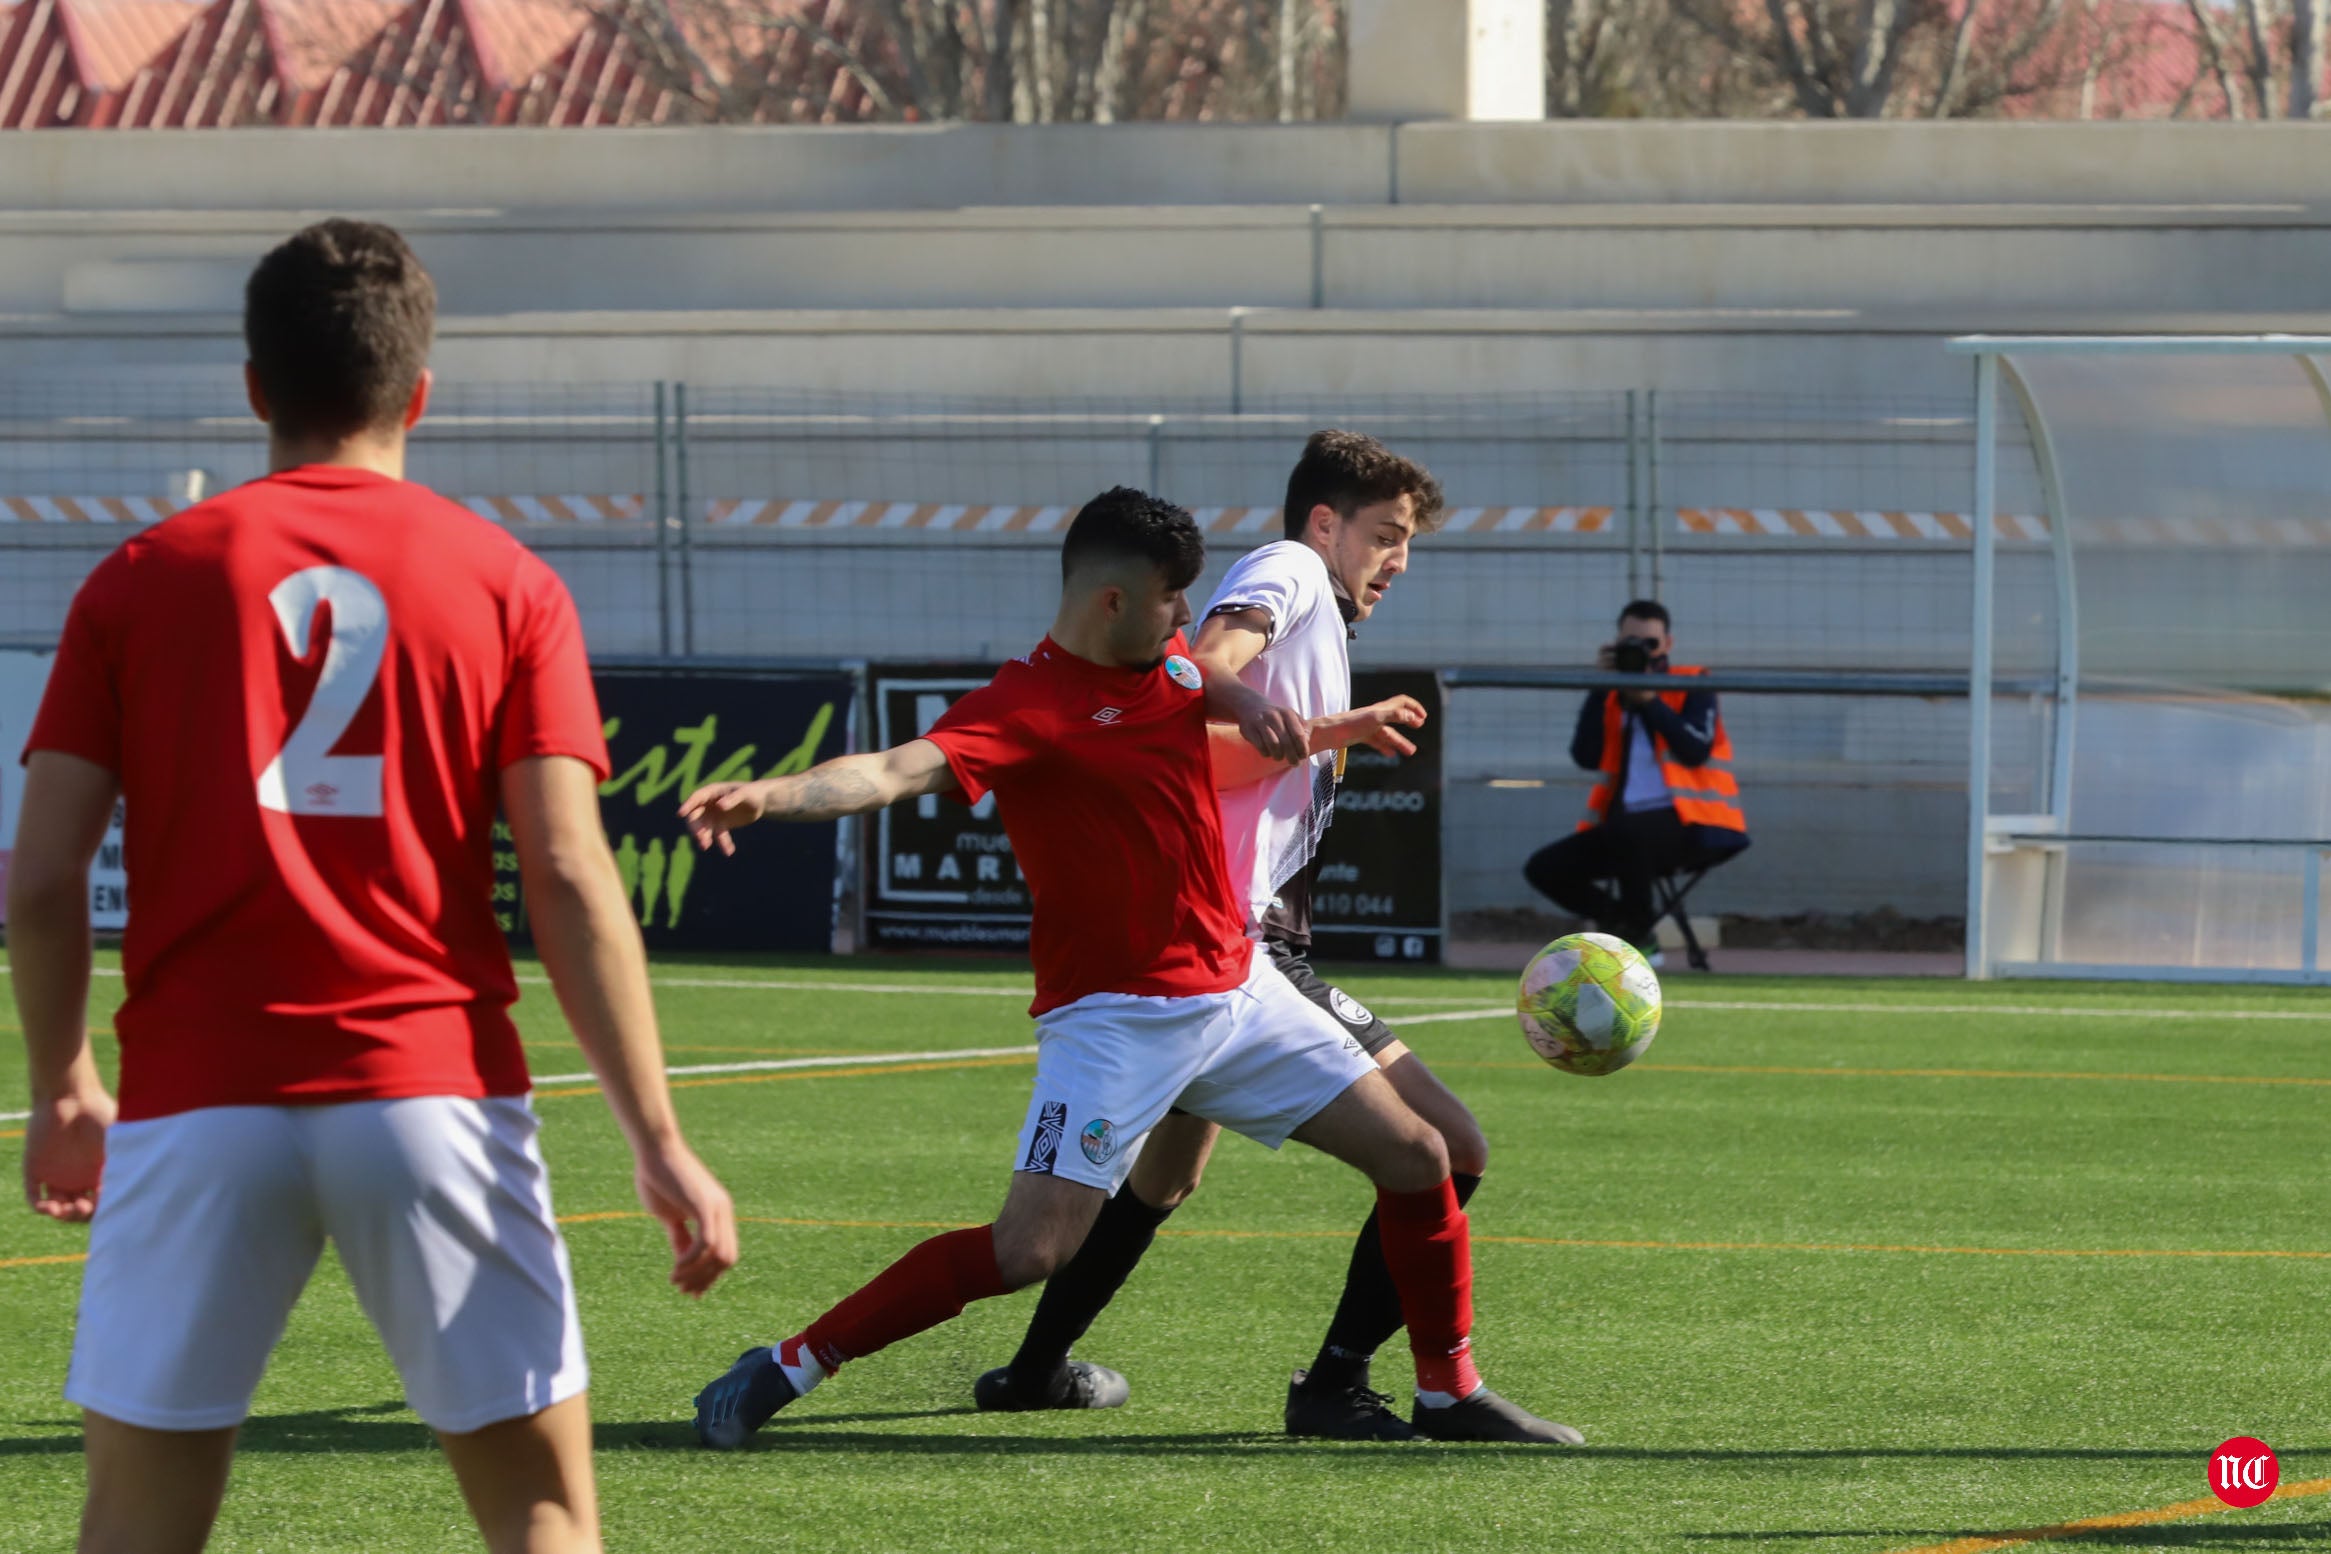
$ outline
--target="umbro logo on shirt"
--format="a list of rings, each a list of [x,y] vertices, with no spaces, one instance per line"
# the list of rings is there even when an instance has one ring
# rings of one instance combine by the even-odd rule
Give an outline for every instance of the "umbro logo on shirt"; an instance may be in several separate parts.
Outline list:
[[[1122,716],[1122,709],[1112,706],[1105,706],[1094,714],[1092,720],[1104,724],[1112,723]]]

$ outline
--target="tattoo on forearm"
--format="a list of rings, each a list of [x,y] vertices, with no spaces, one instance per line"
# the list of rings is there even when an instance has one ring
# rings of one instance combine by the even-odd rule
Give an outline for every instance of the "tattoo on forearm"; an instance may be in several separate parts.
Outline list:
[[[782,781],[771,794],[765,813],[769,819],[792,821],[815,821],[835,818],[880,807],[880,793],[872,781],[860,770],[836,761]]]

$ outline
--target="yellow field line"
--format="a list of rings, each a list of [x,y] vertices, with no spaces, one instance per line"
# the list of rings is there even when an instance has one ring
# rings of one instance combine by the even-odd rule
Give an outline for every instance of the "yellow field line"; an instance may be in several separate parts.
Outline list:
[[[1632,1071],[1777,1076],[2002,1079],[2182,1083],[2227,1085],[2331,1087],[2331,1078],[2307,1077],[2200,1075],[2066,1071],[1915,1068],[1862,1068],[1825,1066],[1719,1065],[1659,1062],[1634,1064]],[[1436,1069],[1536,1070],[1543,1065],[1532,1061],[1492,1062],[1436,1061]]]
[[[770,1074],[753,1074],[670,1080],[671,1089],[922,1072],[1033,1064],[1034,1054],[1020,1056],[799,1070]],[[533,1099],[540,1100],[601,1094],[599,1086],[592,1085],[533,1092]]]
[[[86,1254],[61,1254],[56,1255],[25,1257],[0,1260],[0,1269],[36,1266],[78,1264],[86,1261]]]
[[[1914,1244],[1707,1242],[1536,1237],[1512,1235],[1477,1235],[1470,1238],[1475,1245],[1621,1250],[2070,1258],[2331,1261],[2331,1251],[2282,1250],[2007,1248]],[[968,1221],[853,1220],[739,1215],[739,1223],[796,1228],[944,1231],[968,1228]],[[1189,1239],[1285,1241],[1308,1240],[1349,1241],[1348,1230],[1164,1229],[1160,1235]],[[644,1219],[641,1210],[619,1210],[560,1215],[558,1223],[570,1225]],[[0,1260],[0,1268],[84,1262],[83,1254]],[[807,1075],[748,1076],[788,1079]]]
[[[2144,1259],[2331,1260],[2331,1250],[2102,1249],[2000,1248],[1913,1244],[1714,1242],[1561,1238],[1503,1235],[1473,1235],[1474,1245],[1490,1245],[1587,1249],[1858,1254],[1905,1254],[1962,1256]],[[739,1216],[739,1222],[798,1228],[913,1230],[944,1231],[969,1228],[969,1221],[905,1221]],[[1160,1230],[1162,1236],[1201,1239],[1286,1241],[1299,1240],[1351,1240],[1349,1230],[1263,1230],[1192,1228]],[[615,1212],[587,1216],[599,1220],[643,1217],[638,1212]]]
[[[18,1139],[24,1136],[24,1129],[14,1129],[10,1130],[0,1131],[0,1139]]]
[[[2021,1531],[1965,1537],[1938,1544],[1896,1551],[1896,1554],[1982,1554],[2023,1545],[2080,1536],[2089,1532],[2138,1527],[2220,1513],[2234,1508],[2211,1497],[2151,1509],[2107,1515]],[[2331,1493],[2331,1477],[2280,1486],[2268,1503]]]

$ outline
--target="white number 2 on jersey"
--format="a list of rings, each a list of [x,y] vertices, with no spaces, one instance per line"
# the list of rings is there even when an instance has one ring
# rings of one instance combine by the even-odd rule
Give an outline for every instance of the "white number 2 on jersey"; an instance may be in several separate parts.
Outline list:
[[[319,680],[303,717],[256,783],[258,802],[264,808],[289,814],[381,817],[384,757],[335,755],[330,753],[355,717],[378,677],[387,646],[388,616],[385,600],[375,583],[356,571],[334,566],[314,566],[290,575],[272,589],[268,600],[295,656],[306,654],[318,607],[330,605],[330,636]]]

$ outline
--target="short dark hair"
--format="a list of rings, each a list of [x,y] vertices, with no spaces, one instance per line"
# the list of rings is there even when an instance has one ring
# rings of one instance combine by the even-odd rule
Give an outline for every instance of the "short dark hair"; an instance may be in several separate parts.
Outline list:
[[[1285,538],[1300,539],[1307,529],[1310,515],[1317,506],[1325,504],[1345,519],[1364,507],[1406,496],[1412,497],[1416,533],[1429,533],[1439,528],[1444,516],[1443,493],[1437,480],[1421,464],[1393,452],[1377,438],[1349,431],[1326,429],[1312,433],[1289,479],[1283,509]]]
[[[245,295],[244,330],[248,355],[275,429],[292,436],[342,438],[398,425],[424,368],[434,332],[435,290],[428,273],[397,231],[376,223],[334,218],[303,229],[262,258],[249,277]]]
[[[1205,541],[1190,511],[1134,488],[1119,486],[1085,502],[1070,525],[1062,546],[1061,559],[1064,582],[1089,563],[1139,560],[1161,569],[1171,589],[1188,589],[1204,567]]]
[[[1653,620],[1658,622],[1661,626],[1673,630],[1669,610],[1658,601],[1649,599],[1638,599],[1630,602],[1620,612],[1618,619],[1622,622],[1629,618]]]

